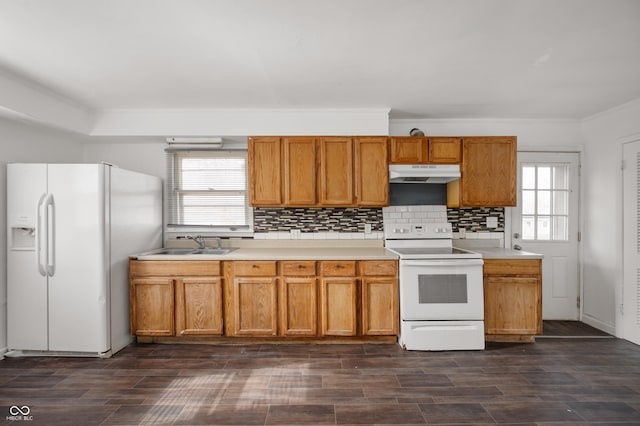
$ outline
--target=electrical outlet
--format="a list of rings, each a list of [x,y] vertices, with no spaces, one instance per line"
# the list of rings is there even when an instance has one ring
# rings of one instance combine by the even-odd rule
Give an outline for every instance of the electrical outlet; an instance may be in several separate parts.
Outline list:
[[[498,226],[498,218],[496,217],[487,217],[486,220],[486,227],[489,228],[497,228]]]
[[[298,229],[291,229],[290,231],[290,235],[291,239],[300,239],[301,237],[301,231]]]
[[[369,234],[372,232],[372,228],[370,223],[365,223],[364,226],[364,233]]]

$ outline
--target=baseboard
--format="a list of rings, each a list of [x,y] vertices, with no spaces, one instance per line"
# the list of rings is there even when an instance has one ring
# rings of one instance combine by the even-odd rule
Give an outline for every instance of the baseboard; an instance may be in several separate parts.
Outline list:
[[[605,332],[613,336],[620,337],[616,335],[615,325],[608,324],[601,321],[595,318],[583,313],[581,321],[586,324]]]

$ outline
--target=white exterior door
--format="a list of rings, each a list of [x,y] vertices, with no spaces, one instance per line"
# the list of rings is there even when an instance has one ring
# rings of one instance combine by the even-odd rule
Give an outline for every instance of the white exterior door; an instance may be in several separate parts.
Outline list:
[[[554,320],[579,320],[579,264],[578,260],[579,244],[579,153],[518,152],[518,206],[512,209],[513,248],[544,254],[542,283],[543,289],[543,319]]]
[[[623,338],[640,345],[640,217],[640,210],[639,206],[640,198],[640,141],[623,144],[623,159],[624,163],[623,174],[623,278]]]

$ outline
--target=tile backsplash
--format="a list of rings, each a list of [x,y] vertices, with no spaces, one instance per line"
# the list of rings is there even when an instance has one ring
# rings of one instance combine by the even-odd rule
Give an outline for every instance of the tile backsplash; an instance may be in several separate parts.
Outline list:
[[[467,233],[472,232],[504,232],[505,224],[505,209],[502,207],[475,207],[471,208],[447,208],[447,219],[452,225],[453,232],[458,232],[460,228],[464,228]],[[487,217],[495,218],[497,227],[491,228],[487,226]]]
[[[254,238],[259,239],[383,239],[383,210],[379,208],[254,208]],[[480,233],[497,233],[504,232],[505,220],[504,208],[462,208],[458,209],[446,209],[447,220],[451,223],[454,232],[458,232],[460,228],[464,228],[467,234]],[[496,217],[497,228],[490,228],[486,226],[486,217]],[[371,225],[371,232],[365,232],[365,225]]]
[[[298,231],[306,237],[311,237],[303,234],[365,234],[365,225],[371,225],[371,230],[366,234],[374,234],[377,239],[383,231],[382,210],[378,208],[254,208],[254,230],[255,234],[266,233],[279,233],[281,238],[283,233],[289,233],[293,230]],[[345,237],[345,235],[335,237]]]

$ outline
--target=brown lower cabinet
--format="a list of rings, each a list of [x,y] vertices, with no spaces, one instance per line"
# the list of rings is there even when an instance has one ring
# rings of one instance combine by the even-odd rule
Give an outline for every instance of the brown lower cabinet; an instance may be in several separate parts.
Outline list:
[[[158,261],[130,260],[131,333],[137,336],[166,337],[208,336],[283,337],[323,337],[394,336],[398,334],[399,315],[398,276],[398,262],[394,260],[372,261],[206,261]]]
[[[490,341],[533,341],[537,335],[542,333],[542,294],[541,259],[484,259],[484,298],[485,320],[485,340]]]
[[[235,261],[226,263],[226,272],[228,279],[226,307],[226,330],[228,335],[237,336],[277,336],[277,278],[275,261]]]
[[[321,334],[329,336],[357,336],[357,294],[356,261],[321,261],[320,265],[321,289],[320,304]]]
[[[318,289],[316,274],[316,261],[311,261],[280,261],[282,279],[280,289],[280,331],[285,336],[299,336],[308,337],[317,335]]]
[[[200,335],[221,335],[223,322],[221,305],[222,281],[220,274],[220,262],[214,261],[205,262],[199,261],[143,261],[131,260],[129,264],[130,282],[130,310],[131,332],[137,336],[177,336]]]

